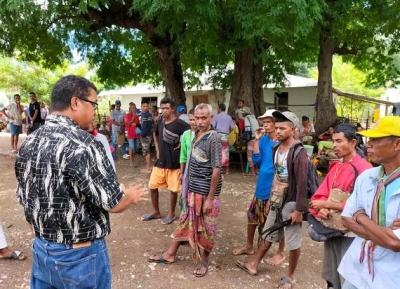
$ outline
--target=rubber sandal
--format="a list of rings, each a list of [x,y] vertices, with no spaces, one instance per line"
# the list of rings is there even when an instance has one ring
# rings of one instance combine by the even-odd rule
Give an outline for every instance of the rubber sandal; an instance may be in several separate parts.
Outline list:
[[[162,218],[160,216],[156,217],[152,215],[148,214],[146,214],[141,217],[141,221],[149,221],[157,219],[158,219]]]
[[[13,251],[11,255],[8,257],[4,257],[0,256],[0,259],[7,260],[11,260],[22,261],[28,258],[24,255],[22,251]]]
[[[254,273],[250,272],[248,268],[247,268],[245,263],[242,264],[239,260],[234,264],[247,273],[252,276],[254,276],[258,275],[258,272]]]
[[[173,218],[167,216],[165,217],[164,217],[161,223],[161,224],[166,225],[173,223],[175,219],[175,217],[171,217]]]
[[[152,263],[167,264],[171,264],[175,262],[169,261],[168,261],[164,259],[162,254],[160,254],[156,256],[158,256],[158,259],[155,259],[150,257],[148,260],[148,262]]]
[[[199,262],[198,262],[196,267],[195,269],[196,271],[201,269],[204,268],[206,269],[204,273],[198,273],[196,272],[194,273],[195,277],[203,277],[207,274],[208,270],[208,267],[206,263],[202,261],[201,261]]]
[[[293,278],[293,280],[286,276],[285,276],[281,278],[277,286],[278,289],[289,289],[294,287],[296,283],[296,282]],[[289,285],[291,287],[286,287]]]

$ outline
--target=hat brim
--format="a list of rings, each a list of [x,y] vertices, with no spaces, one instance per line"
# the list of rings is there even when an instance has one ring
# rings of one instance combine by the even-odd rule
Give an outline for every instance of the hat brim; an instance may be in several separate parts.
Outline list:
[[[266,114],[268,115],[262,115],[258,117],[256,118],[258,119],[262,119],[266,118],[270,117],[268,118],[273,118],[275,117],[271,114]]]
[[[274,111],[272,114],[274,118],[279,120],[280,121],[286,121],[293,122],[289,119],[283,114],[279,111]]]
[[[385,133],[378,130],[371,129],[369,130],[358,132],[356,133],[359,135],[372,138],[378,138],[391,136],[391,134]]]

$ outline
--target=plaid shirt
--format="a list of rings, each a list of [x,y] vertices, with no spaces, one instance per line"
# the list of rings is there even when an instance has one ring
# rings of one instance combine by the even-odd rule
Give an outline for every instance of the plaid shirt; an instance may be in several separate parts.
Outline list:
[[[90,134],[78,127],[77,123],[67,117],[59,115],[49,115],[46,124],[29,136],[21,146],[15,166],[15,170],[18,182],[17,195],[20,203],[24,208],[26,220],[33,225],[35,235],[49,241],[67,244],[91,240],[102,237],[110,233],[110,227],[108,210],[114,207],[120,202],[124,195],[120,187],[114,170],[106,155],[103,145]]]

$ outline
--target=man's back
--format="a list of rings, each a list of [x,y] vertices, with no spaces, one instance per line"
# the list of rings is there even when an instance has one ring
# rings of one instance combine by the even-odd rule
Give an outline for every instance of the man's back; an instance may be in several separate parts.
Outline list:
[[[221,112],[215,116],[212,122],[212,124],[215,130],[220,133],[229,134],[230,131],[233,126],[232,119],[232,117],[228,115],[228,114],[224,112]]]
[[[105,149],[88,133],[80,129],[75,122],[66,117],[51,115],[43,126],[34,134],[30,135],[22,145],[16,163],[16,173],[18,181],[17,193],[20,203],[24,206],[25,216],[33,226],[36,234],[44,239],[60,243],[67,243],[78,242],[103,237],[110,232],[107,209],[117,205],[123,194],[117,182],[109,180],[116,180],[115,172],[106,155]],[[112,199],[110,194],[114,194]],[[96,179],[91,178],[95,175]]]
[[[110,118],[115,121],[122,123],[123,123],[125,114],[125,112],[126,111],[120,110],[115,109],[111,111]],[[120,130],[120,126],[116,125],[113,122],[112,127],[112,131],[115,132],[119,131]]]

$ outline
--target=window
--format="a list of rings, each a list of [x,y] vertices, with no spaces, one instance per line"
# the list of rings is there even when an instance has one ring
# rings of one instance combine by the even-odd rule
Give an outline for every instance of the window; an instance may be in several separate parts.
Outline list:
[[[148,101],[149,103],[149,108],[150,110],[152,106],[157,106],[158,108],[158,97],[142,97],[142,101]]]

